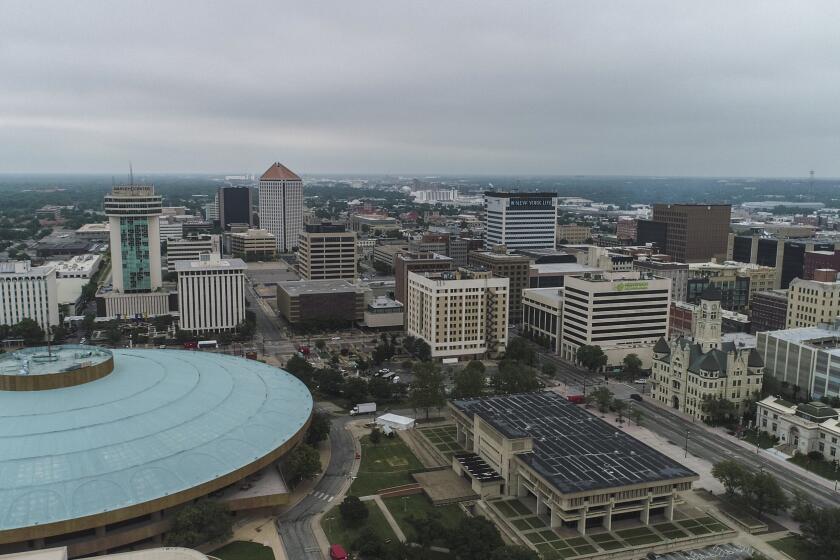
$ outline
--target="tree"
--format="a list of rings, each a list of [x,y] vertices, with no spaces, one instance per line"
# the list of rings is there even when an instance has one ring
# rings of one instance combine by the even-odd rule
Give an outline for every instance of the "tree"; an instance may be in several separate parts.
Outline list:
[[[471,361],[465,368],[455,373],[454,380],[453,397],[459,399],[475,397],[481,396],[485,387],[485,370],[484,366],[481,362]]]
[[[368,384],[366,380],[358,377],[356,377],[345,380],[343,389],[344,397],[352,403],[357,403],[366,401],[368,396]]]
[[[701,410],[708,416],[707,423],[714,425],[719,425],[724,424],[736,416],[737,410],[734,403],[723,397],[713,397],[705,396],[701,404]]]
[[[542,373],[549,377],[553,377],[556,373],[556,367],[553,363],[545,361],[542,366]]]
[[[818,508],[806,502],[802,506],[797,508],[798,515],[794,518],[800,522],[800,529],[802,537],[801,543],[806,553],[804,557],[814,560],[835,560],[840,557],[840,508]]]
[[[307,360],[300,356],[294,354],[286,363],[285,367],[286,371],[292,374],[309,387],[312,387],[314,382],[313,377],[314,368]]]
[[[69,334],[68,329],[61,325],[56,325],[51,327],[52,339],[52,343],[62,343]]]
[[[783,510],[787,508],[788,504],[788,500],[777,479],[771,474],[767,472],[762,471],[748,476],[743,480],[745,481],[743,493],[746,498],[747,503],[755,510],[760,518],[766,512],[775,513],[779,510]]]
[[[319,391],[325,395],[334,396],[340,396],[344,389],[345,381],[343,376],[338,370],[331,368],[317,370],[316,377]]]
[[[539,556],[533,551],[527,547],[515,545],[505,545],[493,551],[488,560],[539,560]]]
[[[342,521],[348,526],[352,527],[362,525],[369,515],[369,511],[364,503],[356,496],[347,496],[339,506],[339,511]]]
[[[331,425],[331,421],[329,415],[326,413],[316,411],[313,415],[307,434],[306,443],[314,446],[326,439],[330,431]]]
[[[596,372],[607,364],[607,358],[600,346],[584,345],[578,348],[576,352],[576,358],[579,363],[591,372]]]
[[[122,332],[119,325],[117,321],[111,321],[105,331],[105,335],[107,340],[111,345],[115,346],[119,344],[122,338]]]
[[[368,382],[368,390],[370,394],[376,402],[389,400],[393,394],[393,383],[387,379],[384,379],[380,377],[373,377]]]
[[[624,357],[623,362],[624,372],[629,376],[635,378],[639,376],[641,372],[642,362],[638,355],[634,353],[630,353]]]
[[[716,478],[724,487],[726,494],[731,497],[737,495],[740,491],[743,485],[745,479],[749,474],[749,470],[741,463],[731,459],[727,459],[714,465],[711,471],[712,476]]]
[[[93,314],[85,314],[82,322],[82,326],[84,333],[89,337],[93,331],[96,316]]]
[[[424,362],[431,360],[431,348],[427,342],[423,340],[418,340],[415,345],[416,355],[418,359]]]
[[[448,546],[457,558],[461,560],[486,560],[493,552],[504,545],[498,530],[492,522],[482,517],[465,517],[450,534],[448,540]]]
[[[381,441],[381,435],[382,437],[381,431],[377,428],[373,428],[369,435],[369,440],[371,444],[376,445]]]
[[[422,362],[415,365],[414,370],[414,380],[411,385],[410,394],[411,403],[414,409],[425,409],[426,419],[429,419],[429,410],[432,408],[439,408],[445,404],[445,389],[443,376],[436,365],[431,362]]]
[[[293,486],[302,480],[314,478],[321,470],[320,457],[318,451],[310,445],[305,444],[301,444],[294,449],[289,455],[285,464],[287,475]]]
[[[613,393],[607,387],[599,387],[588,394],[587,397],[587,401],[596,403],[600,412],[605,413],[609,408],[613,401]]]
[[[505,359],[499,362],[497,373],[491,379],[491,385],[495,393],[500,394],[511,394],[535,391],[540,388],[540,383],[533,368],[515,361]]]
[[[521,362],[528,365],[536,365],[536,353],[531,345],[522,337],[515,337],[509,341],[505,351],[505,359]]]
[[[167,546],[194,548],[205,543],[227,540],[232,534],[233,520],[226,503],[206,499],[185,506],[176,513],[172,522],[172,526],[167,534],[166,541]]]
[[[644,413],[641,409],[633,407],[629,412],[629,416],[634,423],[638,426],[641,426],[642,421],[644,417]]]
[[[622,400],[613,400],[612,405],[612,409],[617,415],[619,422],[623,422],[624,414],[628,407],[627,403]]]
[[[41,344],[45,343],[45,335],[44,331],[36,321],[30,318],[25,318],[12,326],[10,334],[16,338],[22,338],[26,346]]]

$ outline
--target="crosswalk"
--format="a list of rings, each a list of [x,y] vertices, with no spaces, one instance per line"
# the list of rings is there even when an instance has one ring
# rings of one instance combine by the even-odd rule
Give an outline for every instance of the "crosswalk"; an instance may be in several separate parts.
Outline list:
[[[327,502],[331,502],[334,500],[334,496],[325,493],[320,491],[316,492],[314,492],[310,493],[310,495]]]

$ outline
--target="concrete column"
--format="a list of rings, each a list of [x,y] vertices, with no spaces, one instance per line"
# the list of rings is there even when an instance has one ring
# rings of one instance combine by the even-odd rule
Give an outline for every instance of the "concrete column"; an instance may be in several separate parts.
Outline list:
[[[606,506],[606,510],[603,523],[606,530],[611,532],[612,528],[612,511],[614,507],[614,502],[612,501]]]
[[[673,521],[674,517],[675,503],[675,496],[672,494],[669,499],[668,503],[665,510],[666,517],[668,521]]]
[[[578,522],[578,530],[582,536],[586,534],[586,525],[588,506],[585,506],[581,509],[580,514],[581,516]]]
[[[650,513],[650,506],[651,498],[649,495],[645,500],[644,506],[641,515],[641,520],[644,525],[649,525]]]
[[[543,514],[545,510],[545,506],[539,492],[536,492],[536,512],[538,516]]]
[[[553,528],[558,527],[562,525],[562,521],[555,511],[557,507],[552,507],[550,511],[551,511],[550,516],[550,527]]]

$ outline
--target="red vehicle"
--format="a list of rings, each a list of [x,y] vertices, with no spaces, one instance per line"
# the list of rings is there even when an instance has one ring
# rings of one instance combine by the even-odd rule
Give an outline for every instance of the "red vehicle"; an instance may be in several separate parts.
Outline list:
[[[189,341],[183,343],[183,347],[186,349],[195,349],[198,347],[198,343],[195,341]]]
[[[574,404],[584,404],[585,402],[585,398],[583,395],[579,394],[575,394],[571,395],[567,395],[566,398],[568,401]]]
[[[348,556],[345,550],[342,546],[337,544],[333,544],[330,548],[330,560],[347,560]]]
[[[300,353],[304,355],[305,356],[309,356],[310,352],[310,348],[308,346],[301,345],[298,349]]]

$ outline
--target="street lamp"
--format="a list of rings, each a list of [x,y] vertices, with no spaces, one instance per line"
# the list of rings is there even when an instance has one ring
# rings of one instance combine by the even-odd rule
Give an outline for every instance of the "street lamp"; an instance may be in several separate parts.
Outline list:
[[[685,439],[685,458],[687,458],[688,454],[688,447],[690,435],[691,434],[690,430],[686,430]]]

